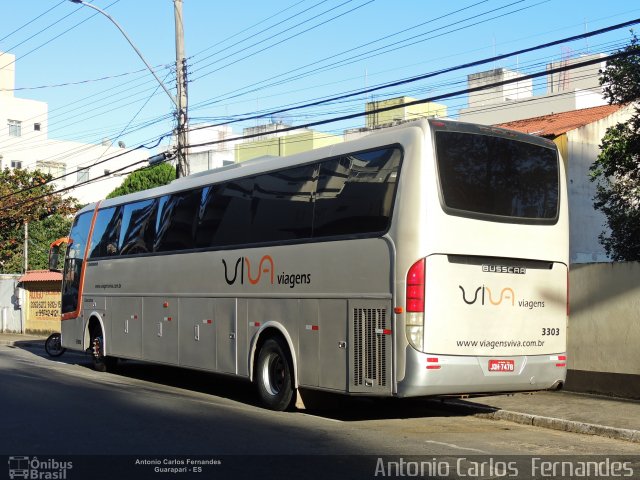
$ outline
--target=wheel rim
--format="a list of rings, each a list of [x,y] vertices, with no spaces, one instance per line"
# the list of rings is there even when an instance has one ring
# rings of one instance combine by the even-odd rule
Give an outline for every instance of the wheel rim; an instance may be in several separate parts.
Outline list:
[[[95,339],[94,337],[93,348],[93,352],[94,358],[99,361],[102,357],[102,337],[96,337]]]
[[[276,396],[282,391],[285,384],[286,373],[286,369],[284,361],[280,355],[272,353],[264,364],[262,375],[262,381],[265,388],[271,395]]]

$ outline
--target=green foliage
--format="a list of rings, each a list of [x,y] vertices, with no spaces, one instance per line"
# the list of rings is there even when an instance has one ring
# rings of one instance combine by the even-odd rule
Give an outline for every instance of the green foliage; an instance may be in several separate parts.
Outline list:
[[[77,201],[72,198],[64,198],[59,194],[54,194],[55,185],[47,183],[52,177],[39,171],[13,170],[6,169],[0,172],[0,273],[17,273],[23,271],[24,257],[24,223],[28,222],[31,240],[30,244],[29,269],[46,268],[49,244],[55,239],[68,234],[71,216],[78,208]]]
[[[637,107],[633,116],[628,122],[618,124],[608,129],[601,142],[599,155],[591,167],[591,180],[596,183],[596,194],[594,198],[594,207],[605,214],[610,232],[601,232],[599,239],[609,256],[615,261],[640,261],[640,112]],[[610,61],[605,70],[601,72],[601,83],[604,87],[605,96],[611,104],[624,104],[640,100],[640,47],[636,36],[632,34],[632,40],[624,50],[631,55]]]
[[[121,186],[118,187],[107,196],[107,198],[112,198],[168,184],[176,178],[175,168],[166,162],[158,165],[131,173],[124,181]]]

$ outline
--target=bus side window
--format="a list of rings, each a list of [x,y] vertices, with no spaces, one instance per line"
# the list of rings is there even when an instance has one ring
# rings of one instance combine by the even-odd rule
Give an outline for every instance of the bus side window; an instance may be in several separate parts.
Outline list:
[[[153,242],[155,223],[155,215],[157,204],[157,199],[150,199],[124,205],[122,225],[119,238],[119,247],[120,255],[129,255],[152,252],[153,247]]]
[[[312,215],[313,215],[312,193],[315,189],[315,178],[316,164],[273,172],[255,177],[252,199],[251,232],[250,241],[255,243],[285,240],[306,239],[311,238]]]
[[[162,197],[159,201],[158,213],[156,225],[154,248],[155,252],[177,251],[195,248],[194,227],[199,212],[202,189],[188,191],[178,192],[168,196]]]
[[[347,156],[322,162],[320,168],[313,223],[313,237],[343,235],[381,233],[387,230],[390,222],[392,202],[401,155],[399,149],[390,148]]]
[[[114,256],[119,254],[118,242],[120,234],[120,228],[122,221],[122,206],[118,207],[112,207],[99,210],[96,220],[92,237],[90,252],[90,258]]]
[[[253,179],[245,178],[207,187],[202,194],[198,217],[198,223],[195,236],[197,248],[202,248],[232,245],[240,245],[248,242],[251,216]]]

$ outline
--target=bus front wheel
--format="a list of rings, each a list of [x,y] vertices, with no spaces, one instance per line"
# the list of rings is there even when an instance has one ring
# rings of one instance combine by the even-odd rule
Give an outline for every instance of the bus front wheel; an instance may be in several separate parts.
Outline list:
[[[255,380],[257,385],[258,393],[262,402],[267,408],[278,411],[284,411],[291,407],[294,401],[294,395],[292,369],[290,357],[288,353],[288,349],[282,340],[276,337],[273,337],[266,340],[259,352],[257,363]]]
[[[101,336],[95,336],[92,341],[92,350],[93,366],[96,371],[102,372],[106,372],[113,369],[117,362],[117,358],[113,357],[104,356],[103,337]]]

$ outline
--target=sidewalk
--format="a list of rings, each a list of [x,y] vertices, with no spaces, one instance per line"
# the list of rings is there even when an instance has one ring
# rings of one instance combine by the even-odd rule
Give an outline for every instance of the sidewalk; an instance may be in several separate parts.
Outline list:
[[[564,391],[544,391],[533,393],[520,393],[509,395],[482,397],[467,400],[449,399],[444,403],[471,409],[480,417],[508,421],[569,432],[594,435],[640,443],[640,401]]]
[[[519,393],[511,395],[480,397],[465,400],[450,398],[443,399],[444,404],[467,409],[479,417],[501,420],[570,432],[594,435],[640,443],[640,401],[563,391],[555,392],[544,391],[533,393]],[[0,345],[39,345],[43,347],[46,336],[13,334],[0,334]]]

